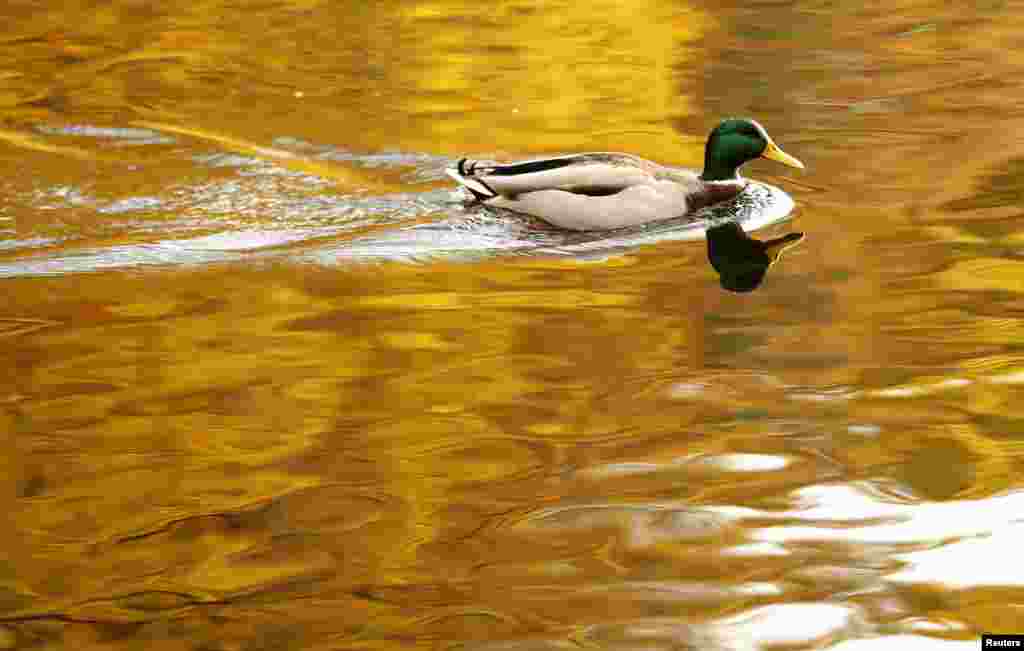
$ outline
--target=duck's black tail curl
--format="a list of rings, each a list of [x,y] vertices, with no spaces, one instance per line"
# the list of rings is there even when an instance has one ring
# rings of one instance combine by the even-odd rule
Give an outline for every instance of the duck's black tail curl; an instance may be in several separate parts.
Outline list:
[[[480,177],[476,176],[479,161],[466,158],[461,158],[456,164],[455,168],[446,170],[447,174],[473,195],[475,200],[481,202],[497,197],[498,193]]]

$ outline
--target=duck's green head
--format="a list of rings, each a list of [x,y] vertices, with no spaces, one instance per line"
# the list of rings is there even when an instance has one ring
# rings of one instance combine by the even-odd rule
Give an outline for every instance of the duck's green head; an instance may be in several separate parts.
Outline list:
[[[789,166],[804,169],[803,163],[781,150],[773,141],[762,126],[752,119],[728,119],[723,121],[711,132],[705,148],[705,163],[701,178],[708,181],[721,180],[729,180],[738,178],[738,168],[748,161],[760,157],[771,159]]]

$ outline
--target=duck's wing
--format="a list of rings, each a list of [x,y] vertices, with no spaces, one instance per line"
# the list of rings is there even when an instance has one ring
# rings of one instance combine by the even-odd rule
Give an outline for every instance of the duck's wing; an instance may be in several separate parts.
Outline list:
[[[606,196],[616,194],[632,187],[649,183],[655,179],[662,168],[656,164],[634,156],[611,153],[587,153],[500,165],[487,164],[467,159],[460,160],[455,168],[446,169],[446,173],[482,201],[501,197],[513,199],[522,194],[547,190],[558,190],[585,196]]]

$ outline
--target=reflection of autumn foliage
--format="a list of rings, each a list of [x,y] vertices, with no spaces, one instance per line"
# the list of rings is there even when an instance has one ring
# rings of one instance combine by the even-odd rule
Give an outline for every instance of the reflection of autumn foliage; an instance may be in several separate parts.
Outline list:
[[[201,648],[436,648],[440,642],[542,636],[577,647],[610,619],[659,615],[661,623],[709,619],[761,601],[845,603],[852,588],[796,576],[820,552],[828,569],[850,564],[875,584],[862,591],[864,613],[882,612],[930,625],[928,608],[972,630],[1003,629],[1013,594],[905,598],[882,578],[886,549],[800,545],[764,556],[728,556],[757,532],[701,512],[702,506],[788,508],[793,490],[822,483],[897,483],[903,501],[978,498],[1017,487],[1024,358],[1021,354],[1020,149],[1015,101],[1020,11],[902,3],[770,3],[706,12],[674,2],[276,2],[261,10],[248,3],[200,0],[189,4],[7,2],[0,74],[0,179],[20,194],[50,191],[32,210],[0,206],[4,237],[41,238],[46,251],[154,240],[180,215],[98,212],[115,200],[236,182],[266,223],[285,217],[272,206],[293,183],[325,177],[338,185],[302,187],[304,193],[415,194],[426,186],[408,181],[408,168],[376,168],[316,157],[322,143],[341,151],[503,155],[576,149],[622,149],[665,162],[698,163],[705,130],[725,113],[754,114],[811,166],[807,177],[779,181],[798,198],[797,227],[814,235],[777,270],[771,286],[750,299],[723,295],[694,243],[662,243],[594,262],[508,258],[479,263],[388,264],[324,269],[276,262],[182,270],[5,279],[0,331],[1,510],[8,524],[0,570],[0,615],[25,618],[0,632],[63,647],[113,647],[124,636],[148,648],[179,648],[183,638]],[[142,124],[164,139],[145,144],[36,127]],[[230,235],[240,216],[225,208],[191,226]],[[239,155],[234,166],[199,168],[193,161],[212,153]]]
[[[538,151],[649,147],[648,151],[678,157],[678,136],[670,129],[672,118],[695,113],[693,89],[685,89],[680,67],[695,58],[695,42],[705,30],[710,17],[683,5],[648,0],[626,3],[605,0],[584,4],[565,2],[479,4],[438,0],[408,5],[400,11],[397,26],[407,65],[394,67],[380,63],[397,85],[409,88],[408,109],[414,120],[429,119],[429,134],[443,142],[466,142],[473,152],[522,151],[525,146]],[[692,145],[702,144],[704,134],[696,134]],[[544,133],[542,143],[531,135]]]
[[[80,114],[125,115],[210,130],[230,128],[239,136],[285,133],[258,128],[278,123],[282,116],[304,121],[302,132],[346,133],[348,146],[370,135],[409,150],[479,151],[625,148],[698,161],[703,133],[681,150],[671,119],[695,113],[692,79],[679,75],[680,62],[692,60],[709,17],[689,7],[650,0],[633,2],[494,4],[441,0],[425,3],[281,2],[277,15],[218,0],[139,10],[135,5],[67,6],[5,17],[16,36],[0,49],[10,60],[31,62],[31,72],[16,77],[0,104],[38,114],[40,107],[68,109]],[[253,130],[248,134],[237,133],[243,123]]]

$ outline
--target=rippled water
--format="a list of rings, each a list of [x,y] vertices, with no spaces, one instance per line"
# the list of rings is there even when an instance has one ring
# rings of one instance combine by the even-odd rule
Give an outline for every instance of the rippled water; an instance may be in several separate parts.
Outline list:
[[[287,1],[244,6],[213,0],[177,5],[15,2],[0,8],[0,197],[0,360],[0,429],[5,435],[3,510],[11,533],[0,546],[0,648],[393,649],[977,649],[982,631],[1024,633],[1024,580],[1018,567],[1024,292],[1019,41],[1024,14],[1014,3],[842,5],[815,2],[691,5],[663,0],[505,3]],[[442,171],[461,156],[505,160],[584,150],[625,151],[672,165],[699,166],[707,130],[725,115],[753,115],[809,169],[801,175],[764,161],[746,168],[757,183],[737,202],[685,220],[608,233],[562,233],[525,218],[467,206]],[[753,294],[725,293],[707,261],[703,231],[732,217],[757,237],[806,232]]]

